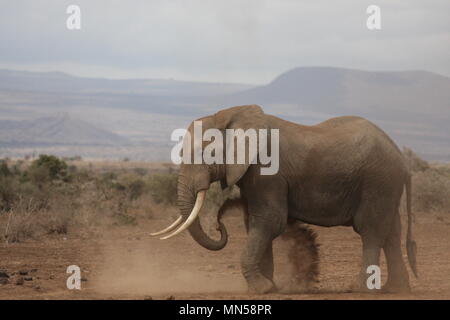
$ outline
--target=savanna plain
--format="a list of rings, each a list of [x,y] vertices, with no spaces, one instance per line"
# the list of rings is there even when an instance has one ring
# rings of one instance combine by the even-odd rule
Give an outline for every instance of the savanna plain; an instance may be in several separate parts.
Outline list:
[[[123,161],[88,161],[78,157],[63,159],[44,155],[34,159],[4,159],[0,163],[0,299],[255,299],[450,299],[450,165],[429,163],[417,157],[411,150],[405,149],[404,153],[410,163],[413,174],[413,209],[415,214],[414,233],[418,248],[417,254],[419,278],[415,278],[410,271],[411,294],[363,293],[352,290],[360,266],[361,246],[359,236],[349,227],[326,228],[309,226],[316,234],[319,247],[319,274],[316,281],[308,286],[286,290],[296,271],[289,256],[293,243],[281,237],[275,240],[275,281],[281,292],[262,295],[248,295],[240,269],[240,257],[246,237],[243,215],[238,209],[228,211],[223,220],[229,232],[229,242],[223,250],[216,252],[207,251],[196,243],[187,232],[164,241],[149,236],[150,232],[161,229],[177,218],[176,197],[177,168],[171,164]],[[201,212],[202,225],[214,237],[216,212],[225,199],[238,196],[238,189],[221,191],[219,185],[213,185],[208,192],[206,205]],[[66,282],[69,275],[66,271],[71,264],[81,268],[81,290],[68,290]],[[406,217],[403,200],[401,210],[404,242]],[[385,282],[386,264],[383,256],[381,261],[382,281]],[[406,251],[403,244],[404,259],[406,263]]]

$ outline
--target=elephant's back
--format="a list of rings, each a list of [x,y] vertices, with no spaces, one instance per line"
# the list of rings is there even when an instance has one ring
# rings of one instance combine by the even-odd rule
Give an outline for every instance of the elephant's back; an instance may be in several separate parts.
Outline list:
[[[384,148],[393,149],[400,154],[401,152],[399,148],[386,132],[372,122],[364,118],[356,116],[342,116],[329,119],[316,125],[315,127],[323,129],[324,133],[335,137],[339,137],[342,135],[355,137],[351,140],[359,139],[364,140],[366,144],[373,144],[378,143],[385,144]]]
[[[344,127],[357,125],[363,123],[367,122],[371,122],[366,119],[361,117],[355,116],[339,116],[341,117],[337,117],[331,118],[320,123],[316,125],[315,126],[315,127],[324,128],[337,128],[345,126]]]
[[[359,165],[367,167],[388,169],[402,175],[408,173],[407,166],[401,151],[393,140],[383,130],[373,123],[365,118],[354,116],[344,116],[329,119],[315,126],[321,129],[323,135],[321,140],[326,142],[322,147],[332,151],[336,156],[337,154],[354,162],[355,168]],[[386,166],[387,162],[391,165]]]

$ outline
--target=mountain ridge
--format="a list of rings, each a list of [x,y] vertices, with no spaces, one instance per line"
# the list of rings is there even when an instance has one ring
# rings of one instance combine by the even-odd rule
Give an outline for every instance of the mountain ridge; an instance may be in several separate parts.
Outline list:
[[[154,146],[155,154],[170,157],[170,134],[174,129],[186,127],[192,120],[235,105],[258,104],[268,113],[305,125],[315,124],[334,116],[349,115],[362,116],[377,124],[391,136],[401,148],[406,145],[428,160],[450,161],[450,78],[432,72],[417,70],[395,71],[367,71],[355,69],[327,67],[297,67],[281,74],[265,85],[256,86],[201,83],[184,83],[165,81],[158,83],[141,80],[103,80],[99,82],[90,78],[77,78],[77,84],[71,82],[73,77],[63,73],[50,73],[50,78],[63,77],[67,82],[56,85],[54,80],[48,81],[45,73],[28,72],[25,81],[21,78],[24,74],[20,71],[10,71],[8,78],[0,69],[0,119],[35,119],[61,112],[67,112],[100,128],[107,128],[111,133],[128,138],[133,144],[143,141],[150,146]]]

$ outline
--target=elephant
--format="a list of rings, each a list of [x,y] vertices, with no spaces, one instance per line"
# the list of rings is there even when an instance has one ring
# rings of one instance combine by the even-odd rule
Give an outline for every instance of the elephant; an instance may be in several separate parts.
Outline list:
[[[400,150],[387,134],[367,119],[355,116],[341,116],[310,126],[297,124],[265,113],[259,105],[244,105],[221,110],[214,114],[198,119],[202,124],[202,130],[213,128],[224,132],[229,129],[279,129],[279,170],[273,175],[262,175],[260,169],[265,164],[247,161],[239,164],[225,162],[192,164],[181,163],[178,178],[177,193],[180,215],[175,222],[163,230],[152,235],[170,234],[161,239],[167,239],[187,229],[195,241],[206,249],[219,250],[226,246],[228,236],[227,231],[219,216],[216,224],[221,238],[216,240],[207,235],[201,226],[198,214],[203,204],[206,192],[213,182],[220,181],[222,188],[238,185],[247,213],[247,241],[241,256],[241,271],[247,283],[249,292],[261,294],[276,290],[273,278],[274,269],[272,241],[285,231],[288,221],[299,221],[308,224],[326,227],[341,226],[351,226],[362,240],[362,260],[361,271],[357,276],[359,287],[367,291],[368,267],[374,265],[379,266],[381,248],[386,256],[388,275],[383,290],[390,292],[410,292],[409,275],[402,256],[401,245],[401,223],[399,209],[402,194],[406,189],[406,204],[408,223],[406,243],[409,265],[417,278],[416,253],[416,243],[413,238],[411,203],[411,176],[406,162]],[[187,131],[192,133],[194,129],[193,121]],[[199,146],[204,149],[206,144]]]

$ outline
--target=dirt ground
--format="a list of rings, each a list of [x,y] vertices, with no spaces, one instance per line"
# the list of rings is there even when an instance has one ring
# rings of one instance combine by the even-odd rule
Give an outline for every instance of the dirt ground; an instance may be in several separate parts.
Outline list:
[[[211,299],[450,299],[450,216],[443,214],[417,214],[414,232],[418,245],[418,264],[420,277],[416,280],[410,271],[412,294],[357,293],[350,289],[359,269],[361,246],[358,235],[350,228],[343,227],[327,228],[312,227],[317,232],[320,245],[320,271],[319,282],[309,292],[296,294],[284,294],[250,295],[246,294],[246,286],[240,272],[239,259],[246,238],[242,218],[233,216],[224,218],[230,235],[228,246],[220,252],[210,252],[197,245],[187,233],[165,241],[149,237],[147,233],[166,226],[170,220],[147,220],[137,226],[113,227],[107,229],[73,230],[67,235],[60,235],[22,243],[0,244],[0,269],[10,274],[9,282],[0,286],[0,299]],[[285,242],[277,239],[275,245],[276,269],[276,283],[286,281],[288,267]],[[67,290],[66,283],[68,276],[66,270],[69,265],[78,265],[82,272],[81,290]],[[382,281],[385,282],[386,268],[384,258],[382,264]],[[17,284],[18,278],[25,278],[24,284]]]

